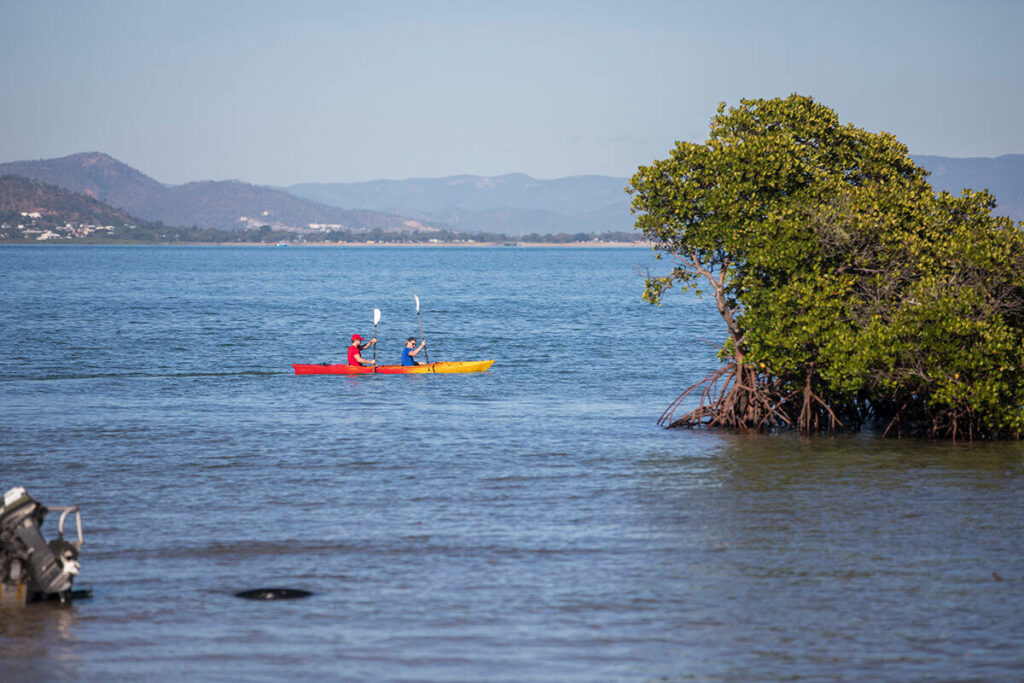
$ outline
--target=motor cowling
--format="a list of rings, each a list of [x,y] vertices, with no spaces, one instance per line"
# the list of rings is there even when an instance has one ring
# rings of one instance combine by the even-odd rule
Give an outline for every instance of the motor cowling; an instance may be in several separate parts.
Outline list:
[[[64,540],[63,536],[48,544],[43,537],[41,527],[46,516],[48,509],[33,498],[21,487],[15,487],[6,492],[0,505],[0,581],[9,586],[27,585],[28,597],[43,598],[55,595],[62,598],[71,588],[72,583],[79,570],[77,545]]]

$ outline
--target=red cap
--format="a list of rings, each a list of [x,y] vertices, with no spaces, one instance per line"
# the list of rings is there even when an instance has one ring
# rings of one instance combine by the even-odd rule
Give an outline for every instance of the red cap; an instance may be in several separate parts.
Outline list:
[[[364,339],[358,334],[353,334],[351,338],[352,342],[358,340],[362,341]]]

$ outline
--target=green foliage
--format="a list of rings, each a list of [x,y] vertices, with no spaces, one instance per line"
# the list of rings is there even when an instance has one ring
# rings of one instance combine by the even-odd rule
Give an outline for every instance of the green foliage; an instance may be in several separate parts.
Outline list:
[[[871,133],[841,122],[833,111],[807,97],[793,95],[785,99],[745,100],[733,110],[721,105],[704,144],[678,142],[670,157],[640,168],[630,183],[637,228],[676,264],[669,276],[649,277],[643,298],[658,304],[669,288],[709,288],[730,332],[721,354],[732,363],[753,368],[760,387],[771,387],[775,404],[786,405],[802,390],[803,404],[790,423],[805,432],[836,423],[812,419],[816,410],[851,428],[871,416],[892,432],[977,438],[1018,435],[1024,428],[1024,246],[1021,229],[1008,219],[992,218],[993,198],[986,193],[935,194],[903,145],[888,133]]]

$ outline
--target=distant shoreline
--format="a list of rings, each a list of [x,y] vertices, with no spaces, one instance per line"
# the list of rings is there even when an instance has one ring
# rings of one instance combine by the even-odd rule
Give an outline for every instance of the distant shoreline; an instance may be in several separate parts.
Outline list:
[[[438,243],[406,242],[381,243],[359,242],[306,242],[294,244],[286,242],[286,246],[347,247],[345,246],[364,247],[465,247],[471,248],[476,247],[568,247],[591,248],[614,247],[651,247],[651,243],[641,242],[508,242]]]
[[[510,242],[436,243],[410,242],[312,242],[290,243],[218,242],[149,242],[127,241],[94,242],[46,240],[47,241],[18,241],[0,242],[0,245],[22,246],[26,245],[47,246],[154,246],[253,247],[276,248],[283,246],[288,247],[349,247],[366,248],[379,247],[466,248],[489,247],[530,248],[539,247],[578,248],[651,248],[653,244],[646,242]]]

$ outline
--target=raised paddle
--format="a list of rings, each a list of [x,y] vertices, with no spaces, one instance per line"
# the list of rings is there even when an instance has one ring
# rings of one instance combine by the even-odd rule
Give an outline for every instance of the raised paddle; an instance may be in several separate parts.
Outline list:
[[[421,330],[421,337],[425,345],[425,339],[423,331],[422,321],[420,315],[420,302],[418,296],[414,294],[414,297],[416,305],[416,310],[420,328]],[[429,364],[429,351],[424,347],[425,356],[428,366]]]
[[[374,331],[374,341],[377,337],[377,327],[379,322],[381,318],[381,311],[378,309],[374,309],[373,313]],[[373,358],[374,362],[373,367],[373,372],[376,372],[376,340],[373,345]]]

